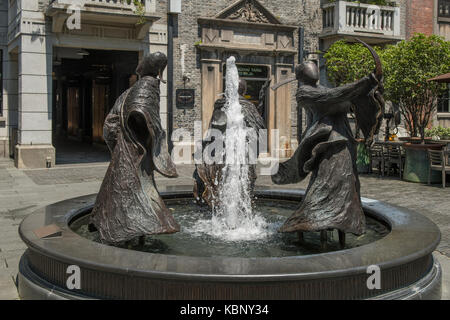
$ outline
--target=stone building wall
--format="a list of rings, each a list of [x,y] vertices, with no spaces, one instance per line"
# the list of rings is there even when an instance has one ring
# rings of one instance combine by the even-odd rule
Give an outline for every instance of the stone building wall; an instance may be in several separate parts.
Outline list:
[[[201,79],[199,50],[195,46],[201,39],[197,18],[202,17],[213,17],[226,8],[236,2],[235,0],[199,0],[197,1],[182,1],[182,13],[178,18],[178,38],[174,39],[174,92],[176,88],[183,88],[182,62],[181,61],[182,51],[184,51],[184,64],[186,72],[189,75],[190,81],[186,83],[186,88],[196,88],[195,108],[191,110],[177,110],[174,104],[174,129],[182,127],[193,131],[194,120],[201,120]],[[304,28],[305,32],[305,49],[315,51],[318,49],[318,36],[321,31],[322,25],[322,21],[320,5],[320,0],[285,0],[281,1],[273,0],[260,0],[259,2],[277,18],[284,24],[300,26]],[[295,98],[296,85],[292,84],[292,110],[291,114],[292,128],[292,139],[296,138],[297,126],[297,116]],[[298,33],[294,35],[295,48],[298,50]],[[297,62],[297,54],[294,61]]]

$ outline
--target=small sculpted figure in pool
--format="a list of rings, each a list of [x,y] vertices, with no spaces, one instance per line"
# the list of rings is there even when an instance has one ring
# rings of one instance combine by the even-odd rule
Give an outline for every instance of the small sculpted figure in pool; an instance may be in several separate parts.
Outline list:
[[[218,163],[205,163],[197,165],[193,175],[195,180],[194,185],[194,195],[198,203],[205,203],[210,207],[214,207],[214,204],[218,205],[220,181],[222,180],[222,174],[224,166],[225,153],[225,146],[222,140],[223,148],[214,151],[213,155],[216,160],[215,152],[223,151],[221,155],[217,157],[222,160]],[[265,123],[258,110],[261,109],[262,102],[257,106],[245,98],[247,88],[247,84],[245,80],[239,79],[239,102],[241,105],[241,109],[246,127],[253,129],[251,132],[255,134],[254,141],[258,141],[259,135],[259,130],[265,128]],[[213,143],[218,143],[213,136],[213,130],[218,130],[223,138],[227,129],[227,115],[225,111],[226,101],[225,96],[215,101],[213,113],[207,134],[202,144],[204,150]],[[252,193],[254,188],[255,182],[257,178],[256,171],[256,165],[250,163],[249,168],[249,175],[248,179],[250,184],[250,193]],[[260,95],[260,100],[263,101],[265,97],[264,91],[268,85],[268,81],[261,90]]]
[[[166,134],[161,125],[160,112],[160,88],[161,76],[167,64],[167,58],[163,53],[157,52],[145,57],[136,70],[140,78],[135,84],[121,95],[106,118],[104,126],[104,137],[112,156],[110,164],[98,194],[92,214],[91,222],[98,230],[102,241],[107,243],[116,244],[140,237],[142,241],[145,235],[172,233],[179,231],[179,226],[165,205],[155,185],[154,176],[155,170],[165,176],[172,178],[177,177],[176,168],[167,150],[166,141]]]
[[[301,241],[303,237],[303,232],[312,231],[321,231],[322,243],[326,244],[326,230],[338,229],[341,245],[345,245],[345,232],[361,235],[365,232],[365,218],[362,208],[360,196],[360,185],[356,163],[356,143],[350,127],[347,114],[353,105],[357,122],[364,135],[367,145],[372,145],[374,135],[379,129],[384,113],[382,70],[379,58],[373,49],[367,45],[376,62],[376,71],[354,83],[335,88],[327,88],[318,84],[319,72],[315,63],[310,61],[305,62],[295,68],[296,78],[300,83],[296,96],[298,105],[306,110],[309,122],[298,148],[290,160],[280,164],[278,173],[272,176],[272,181],[277,184],[297,183],[305,178],[311,173],[310,181],[304,198],[299,208],[287,220],[281,228],[280,232],[298,232]]]

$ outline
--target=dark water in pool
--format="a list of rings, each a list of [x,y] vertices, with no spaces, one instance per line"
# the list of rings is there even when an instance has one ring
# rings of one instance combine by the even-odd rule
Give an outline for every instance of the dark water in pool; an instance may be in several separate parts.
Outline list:
[[[320,242],[320,232],[304,233],[304,242],[300,245],[296,233],[286,234],[277,232],[278,229],[299,205],[299,202],[262,199],[256,200],[254,211],[265,219],[266,225],[263,231],[264,235],[258,239],[248,240],[232,241],[214,236],[205,232],[203,228],[199,227],[199,221],[203,220],[203,226],[211,217],[211,212],[206,208],[199,207],[192,199],[179,199],[175,200],[165,200],[166,205],[172,212],[176,220],[181,226],[181,231],[175,234],[167,235],[159,235],[147,237],[144,245],[140,245],[137,240],[120,246],[121,247],[145,252],[175,255],[205,257],[223,256],[230,257],[280,257],[305,255],[342,250],[339,244],[337,231],[328,231],[328,242],[326,248],[322,249]],[[367,216],[366,234],[359,236],[346,234],[346,249],[362,246],[380,239],[389,234],[389,229],[385,224]],[[100,242],[98,232],[89,232],[87,224],[88,215],[72,222],[71,227],[76,233],[90,240]]]

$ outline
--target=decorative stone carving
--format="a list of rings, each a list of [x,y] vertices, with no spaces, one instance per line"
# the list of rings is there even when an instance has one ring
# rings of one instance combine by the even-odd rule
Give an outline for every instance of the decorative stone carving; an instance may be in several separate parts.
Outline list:
[[[205,29],[205,40],[207,40],[209,42],[214,42],[218,35],[218,30],[216,30],[212,28],[209,28]]]
[[[256,0],[243,0],[236,3],[226,9],[217,15],[216,18],[223,19],[237,20],[240,21],[256,23],[263,23],[280,24],[280,21],[263,6]]]
[[[238,19],[250,22],[265,23],[269,23],[269,20],[255,7],[254,3],[251,0],[247,1],[243,7],[242,7],[237,11],[228,17],[231,19]]]
[[[289,47],[291,42],[290,38],[286,35],[278,35],[279,46],[284,49]]]

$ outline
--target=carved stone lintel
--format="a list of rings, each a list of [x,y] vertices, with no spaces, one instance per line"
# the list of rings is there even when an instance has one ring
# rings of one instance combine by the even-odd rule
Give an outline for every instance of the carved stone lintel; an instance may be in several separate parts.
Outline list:
[[[270,23],[270,22],[267,18],[261,11],[257,9],[253,1],[249,0],[247,0],[245,4],[235,12],[231,14],[228,18],[230,19],[237,20],[237,19],[249,22],[262,23]]]

